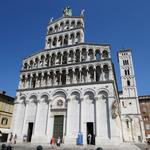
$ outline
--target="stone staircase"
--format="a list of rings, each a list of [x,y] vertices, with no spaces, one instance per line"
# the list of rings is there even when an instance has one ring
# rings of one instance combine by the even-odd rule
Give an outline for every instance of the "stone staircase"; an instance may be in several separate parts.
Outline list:
[[[38,145],[42,145],[43,146],[43,150],[95,150],[99,147],[103,149],[102,150],[150,150],[150,147],[147,149],[146,148],[147,145],[145,144],[136,144],[136,145],[133,143],[124,143],[116,145],[102,145],[98,146],[88,145],[78,146],[80,145],[66,145],[62,144],[60,147],[54,146],[53,147],[49,144],[39,144],[41,143],[37,144],[27,143],[23,143],[21,144],[16,144],[11,146],[13,146],[13,150],[36,150],[36,148]]]

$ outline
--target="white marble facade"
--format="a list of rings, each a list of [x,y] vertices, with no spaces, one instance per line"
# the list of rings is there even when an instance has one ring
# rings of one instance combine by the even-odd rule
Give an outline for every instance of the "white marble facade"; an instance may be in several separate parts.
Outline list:
[[[119,143],[125,141],[136,141],[143,140],[142,123],[141,125],[139,106],[137,99],[136,100],[137,95],[125,95],[126,90],[123,91],[122,95],[119,94],[116,82],[115,72],[111,57],[111,46],[108,44],[93,44],[84,42],[84,24],[83,15],[75,17],[70,14],[64,12],[64,16],[57,20],[51,21],[48,26],[48,31],[46,37],[45,49],[24,59],[20,75],[20,79],[15,102],[12,129],[13,133],[17,135],[18,142],[23,142],[23,140],[35,143],[49,143],[52,137],[59,135],[65,144],[76,144],[76,140],[79,133],[82,133],[83,137],[83,144],[88,144],[87,135],[91,132],[93,139],[93,144],[112,143]],[[129,62],[131,58],[131,51],[126,50],[118,53],[120,63],[122,60],[122,53],[126,53],[130,55]],[[130,106],[125,108],[122,106],[127,100],[131,102]],[[135,81],[135,76],[130,77],[130,82]],[[136,86],[132,85],[135,94],[136,91]],[[133,64],[126,67],[133,69]],[[120,65],[121,73],[123,67]],[[123,89],[127,86],[123,84]],[[131,125],[131,122],[136,124]],[[132,110],[130,113],[127,111]],[[122,79],[123,83],[125,79]]]

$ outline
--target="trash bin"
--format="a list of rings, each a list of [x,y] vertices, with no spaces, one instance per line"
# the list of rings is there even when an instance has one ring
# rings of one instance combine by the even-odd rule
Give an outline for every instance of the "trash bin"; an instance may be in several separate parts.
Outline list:
[[[82,133],[78,133],[77,141],[77,145],[83,145],[83,134]]]

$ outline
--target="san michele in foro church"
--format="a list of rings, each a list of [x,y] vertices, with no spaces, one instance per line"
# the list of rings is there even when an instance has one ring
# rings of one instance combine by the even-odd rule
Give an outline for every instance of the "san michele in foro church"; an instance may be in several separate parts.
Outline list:
[[[124,49],[117,52],[118,60],[119,62],[122,86],[122,91],[118,90],[115,71],[113,62],[111,58],[111,45],[107,44],[100,44],[88,43],[84,41],[84,29],[85,25],[84,20],[84,9],[79,16],[73,16],[71,7],[65,7],[62,17],[54,20],[53,17],[48,23],[46,36],[45,39],[45,48],[41,51],[30,55],[23,59],[20,74],[19,84],[16,95],[13,118],[12,129],[13,134],[17,134],[17,142],[22,142],[24,141],[34,143],[49,143],[53,137],[56,140],[59,136],[63,144],[76,144],[79,137],[82,137],[82,145],[93,144],[97,145],[107,143],[138,142],[142,142],[144,139],[144,129],[139,106],[134,69],[132,58],[132,53],[131,49]],[[89,133],[91,137],[90,144],[88,139]]]

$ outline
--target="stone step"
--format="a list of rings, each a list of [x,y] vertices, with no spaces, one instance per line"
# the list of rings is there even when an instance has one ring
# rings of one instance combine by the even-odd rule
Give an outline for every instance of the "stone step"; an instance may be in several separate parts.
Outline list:
[[[139,146],[137,143],[136,145],[132,143],[124,143],[117,145],[103,145],[99,146],[87,145],[80,146],[76,145],[63,145],[62,143],[60,147],[58,147],[55,145],[53,146],[49,144],[39,144],[25,143],[21,143],[23,144],[18,144],[12,145],[13,149],[14,150],[36,150],[36,148],[38,145],[42,145],[43,146],[43,150],[97,150],[98,147],[103,149],[98,149],[101,150],[147,150],[144,148],[148,145],[144,144]],[[4,144],[8,145],[7,143]]]

